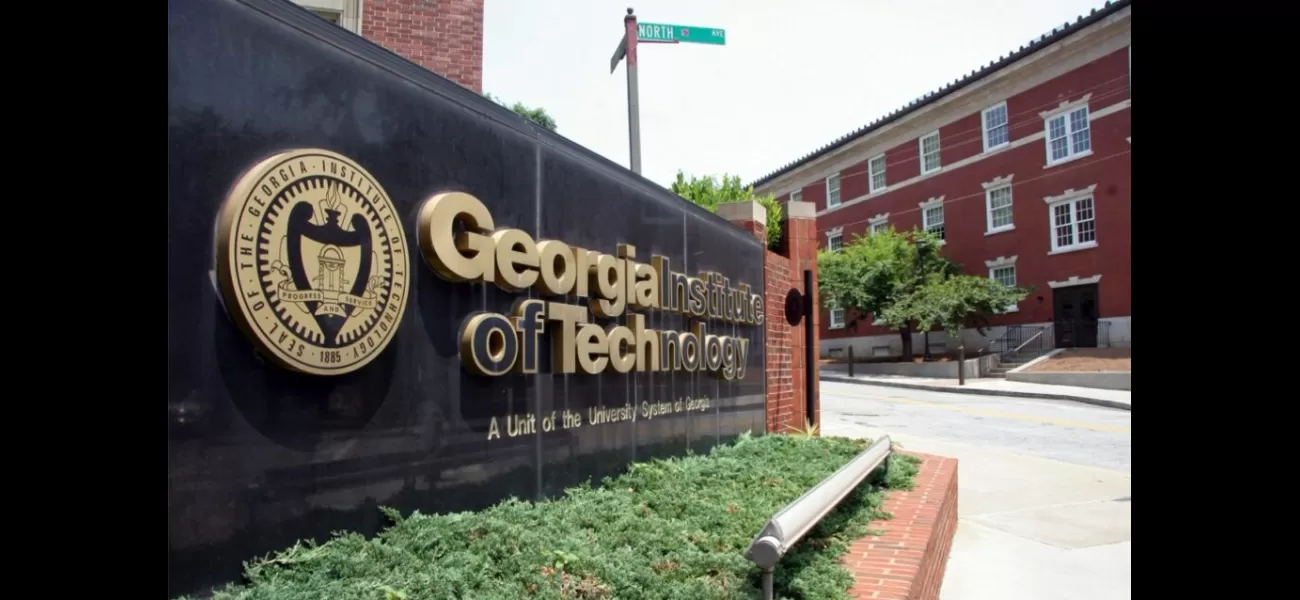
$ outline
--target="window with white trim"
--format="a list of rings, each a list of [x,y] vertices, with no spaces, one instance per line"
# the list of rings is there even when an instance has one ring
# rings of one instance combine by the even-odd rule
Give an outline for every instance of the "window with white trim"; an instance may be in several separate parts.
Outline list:
[[[990,279],[1008,287],[1012,287],[1016,286],[1016,268],[1014,264],[1000,266],[990,268]],[[1018,311],[1018,307],[1015,303],[1004,308],[1004,312],[1014,312]]]
[[[869,227],[868,231],[870,235],[886,231],[888,228],[888,221],[889,213],[881,213],[883,214],[878,214],[868,219]]]
[[[798,202],[802,201],[802,190],[791,191],[789,200],[792,202]]]
[[[1000,147],[1009,143],[1009,120],[1006,102],[997,105],[983,110],[982,115],[983,146],[985,152]]]
[[[360,13],[360,0],[293,0],[293,2],[331,23],[355,33],[359,33]]]
[[[939,132],[935,131],[919,139],[919,152],[921,167],[921,174],[928,174],[940,170],[941,166],[940,153],[940,141]]]
[[[841,202],[841,191],[840,178],[839,174],[834,174],[826,178],[827,208],[831,208],[839,206]]]
[[[1080,107],[1046,118],[1046,131],[1047,155],[1049,165],[1065,161],[1091,151],[1089,115],[1088,105]]]
[[[928,232],[936,234],[941,239],[946,239],[945,234],[944,215],[943,204],[940,202],[935,204],[923,207],[923,228]]]
[[[868,164],[869,180],[869,192],[873,193],[882,190],[886,187],[886,168],[885,155],[882,154],[870,159]]]
[[[1013,209],[1012,186],[1009,184],[986,190],[986,209],[987,233],[993,233],[1013,229]]]
[[[828,235],[827,242],[827,250],[834,252],[839,252],[842,248],[842,233],[834,233]]]
[[[845,327],[845,309],[841,308],[834,308],[829,311],[829,329],[841,329]]]
[[[333,24],[339,25],[341,20],[341,13],[336,11],[320,9],[308,9],[313,13]]]
[[[1082,247],[1089,247],[1096,244],[1096,231],[1094,201],[1093,195],[1086,195],[1065,200],[1049,205],[1052,226],[1051,245],[1053,252],[1064,251]]]

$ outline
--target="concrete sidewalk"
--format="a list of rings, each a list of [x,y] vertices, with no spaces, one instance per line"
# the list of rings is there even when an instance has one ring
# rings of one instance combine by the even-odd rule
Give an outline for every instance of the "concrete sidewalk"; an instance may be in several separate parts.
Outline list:
[[[959,472],[959,523],[941,590],[940,600],[1125,600],[1131,597],[1131,474],[985,448],[890,433],[905,450],[954,457],[961,461]],[[886,432],[877,428],[827,422],[823,434],[873,438]]]
[[[956,379],[921,378],[889,375],[866,375],[858,374],[853,377],[848,376],[847,365],[823,364],[820,368],[822,380],[855,383],[953,393],[1063,400],[1079,402],[1131,411],[1131,391],[1108,390],[1080,387],[1014,382],[1001,378],[967,378],[965,386],[959,386]]]

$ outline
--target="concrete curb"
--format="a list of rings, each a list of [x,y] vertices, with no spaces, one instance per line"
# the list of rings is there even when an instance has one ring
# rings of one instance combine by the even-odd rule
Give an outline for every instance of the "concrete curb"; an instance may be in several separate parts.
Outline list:
[[[1094,398],[1061,394],[1053,394],[1004,390],[996,390],[958,386],[948,386],[872,380],[865,380],[843,376],[821,374],[820,380],[869,385],[951,393],[994,396],[1016,397],[1072,401],[1122,410],[1131,411],[1131,405],[1109,400]]]

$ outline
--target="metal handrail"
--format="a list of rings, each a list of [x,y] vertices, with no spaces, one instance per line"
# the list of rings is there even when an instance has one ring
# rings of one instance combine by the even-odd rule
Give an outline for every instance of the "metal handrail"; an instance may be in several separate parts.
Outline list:
[[[1038,333],[1035,334],[1028,339],[1015,349],[1010,352],[1014,353],[1017,352],[1035,339],[1043,335],[1045,330],[1040,329]]]
[[[878,467],[886,461],[892,450],[892,442],[886,434],[876,440],[847,464],[787,505],[772,517],[754,538],[746,553],[746,557],[762,569],[763,599],[769,600],[773,599],[773,575],[775,566],[790,549]]]

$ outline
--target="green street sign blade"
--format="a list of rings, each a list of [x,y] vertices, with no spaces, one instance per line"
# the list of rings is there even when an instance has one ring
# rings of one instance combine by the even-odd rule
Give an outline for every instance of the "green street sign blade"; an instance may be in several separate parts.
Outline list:
[[[638,26],[638,40],[649,42],[678,43],[693,43],[713,45],[725,45],[725,29],[716,28],[641,22]]]

